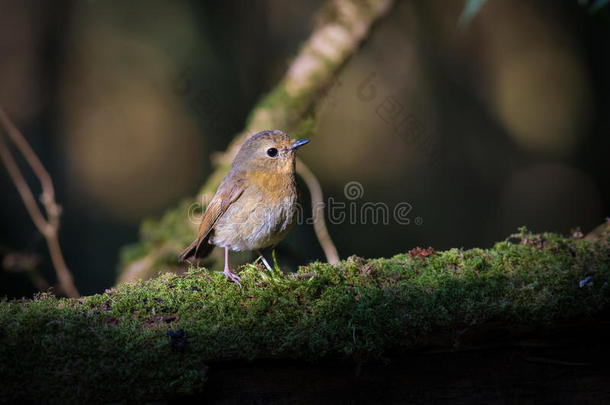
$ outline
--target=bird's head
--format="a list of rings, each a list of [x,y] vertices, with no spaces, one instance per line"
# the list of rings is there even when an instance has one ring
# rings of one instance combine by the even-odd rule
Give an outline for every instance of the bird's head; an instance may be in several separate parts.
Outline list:
[[[233,162],[233,170],[267,172],[278,173],[293,173],[295,168],[295,157],[296,151],[300,146],[304,145],[310,141],[307,139],[296,140],[291,138],[283,132],[279,130],[267,130],[258,133],[249,138],[242,146]]]

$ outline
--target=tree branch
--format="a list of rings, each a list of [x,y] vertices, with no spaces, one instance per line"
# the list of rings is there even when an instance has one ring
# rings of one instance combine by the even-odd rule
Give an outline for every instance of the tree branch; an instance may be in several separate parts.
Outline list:
[[[312,205],[312,214],[314,230],[327,259],[330,264],[335,264],[339,262],[339,255],[335,246],[328,232],[324,217],[324,203],[322,189],[317,178],[305,164],[301,160],[297,158],[297,171],[305,182],[310,192]]]
[[[0,157],[17,189],[28,212],[36,227],[45,238],[53,265],[55,269],[61,290],[68,296],[78,298],[79,294],[74,284],[72,275],[66,265],[58,239],[58,232],[60,220],[61,208],[55,201],[54,189],[51,177],[40,161],[36,154],[2,108],[0,108],[0,122],[9,138],[23,156],[40,182],[42,190],[41,200],[47,216],[46,220],[42,213],[7,144],[0,135]]]

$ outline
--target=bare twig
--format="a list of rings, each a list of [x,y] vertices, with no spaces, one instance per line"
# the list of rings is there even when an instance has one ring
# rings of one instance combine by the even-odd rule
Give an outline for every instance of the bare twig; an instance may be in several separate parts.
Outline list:
[[[40,291],[46,291],[50,286],[46,279],[39,272],[38,268],[41,258],[37,255],[18,252],[9,252],[4,257],[2,261],[2,266],[5,271],[19,273],[17,272],[25,273],[35,287]]]
[[[328,263],[335,264],[339,262],[339,256],[336,248],[329,234],[325,223],[324,210],[323,193],[319,182],[311,170],[297,158],[297,172],[305,182],[310,192],[311,197],[312,211],[314,230],[327,259]]]
[[[60,206],[55,201],[54,189],[51,177],[27,142],[25,138],[12,122],[2,108],[0,108],[0,122],[9,138],[23,156],[40,182],[42,190],[41,201],[48,218],[44,217],[8,146],[0,135],[0,157],[7,169],[9,174],[19,193],[29,214],[37,228],[45,238],[61,289],[67,296],[78,298],[79,294],[74,284],[72,275],[66,265],[60,246],[58,238],[59,221],[61,212]]]

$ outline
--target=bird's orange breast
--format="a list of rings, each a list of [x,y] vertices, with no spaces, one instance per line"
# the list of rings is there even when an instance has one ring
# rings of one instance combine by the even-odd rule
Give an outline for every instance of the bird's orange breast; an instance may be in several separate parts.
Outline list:
[[[263,198],[270,202],[277,202],[282,201],[287,197],[297,192],[294,177],[292,174],[287,175],[286,173],[278,172],[272,173],[257,171],[255,172],[246,173],[245,179],[248,184],[255,187],[263,194]]]
[[[246,183],[246,188],[242,196],[229,207],[226,212],[214,227],[214,234],[212,238],[212,243],[218,246],[228,246],[233,250],[254,250],[274,245],[284,238],[293,225],[298,211],[297,192],[294,177],[290,175],[273,174],[257,172],[252,172],[243,177]]]

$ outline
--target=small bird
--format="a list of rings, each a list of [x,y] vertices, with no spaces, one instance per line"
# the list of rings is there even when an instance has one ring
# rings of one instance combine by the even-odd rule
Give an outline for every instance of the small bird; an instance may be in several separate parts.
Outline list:
[[[240,285],[240,277],[230,271],[228,263],[228,249],[235,251],[257,250],[267,268],[271,270],[260,249],[274,246],[282,240],[294,226],[298,212],[298,192],[295,177],[295,156],[297,148],[309,143],[308,139],[294,140],[279,130],[266,130],[252,136],[241,147],[232,164],[231,170],[222,181],[216,193],[203,214],[197,238],[178,256],[181,262],[189,262],[206,257],[216,245],[225,248],[225,261],[224,272],[225,276]]]

